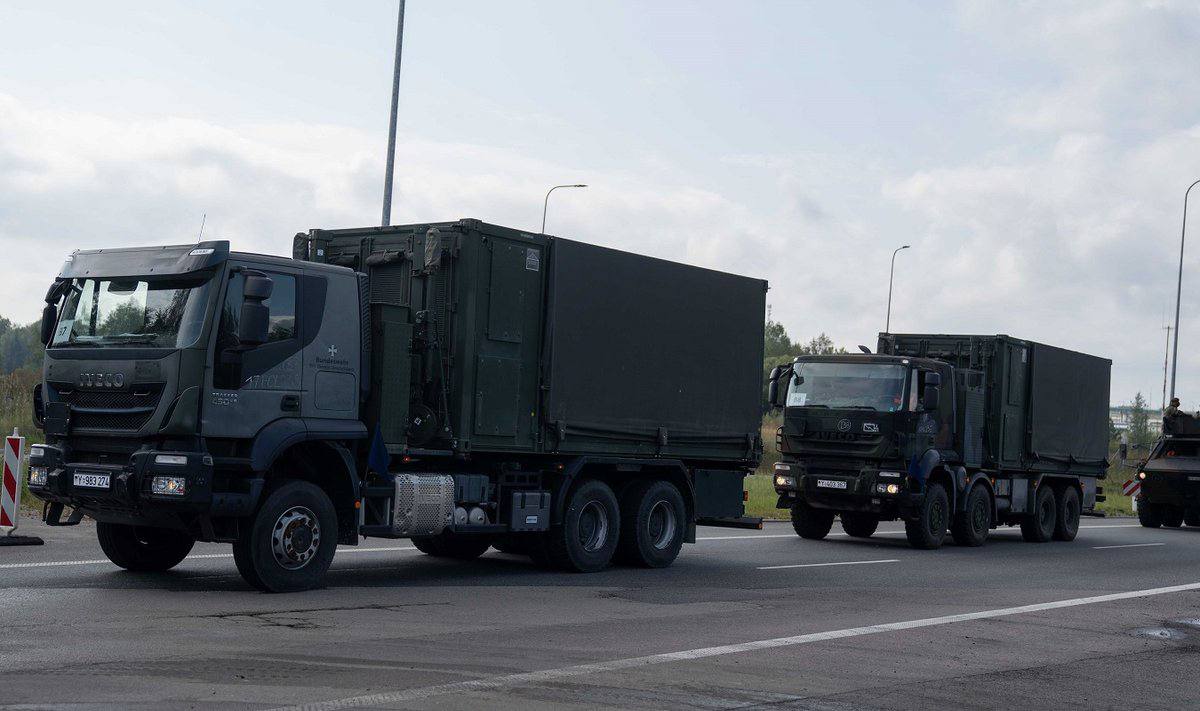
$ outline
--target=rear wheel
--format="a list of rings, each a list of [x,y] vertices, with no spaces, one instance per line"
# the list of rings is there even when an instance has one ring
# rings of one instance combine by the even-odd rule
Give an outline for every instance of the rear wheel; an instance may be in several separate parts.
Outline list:
[[[1143,500],[1138,500],[1138,516],[1139,522],[1143,527],[1152,528],[1158,528],[1162,526],[1162,511],[1160,505]]]
[[[525,533],[527,534],[507,534],[499,537],[491,542],[491,546],[501,553],[516,555],[528,555],[534,534]]]
[[[951,529],[953,539],[958,546],[975,547],[982,546],[986,540],[992,525],[992,502],[990,493],[984,484],[978,484],[971,489],[967,497],[964,509],[955,516]]]
[[[621,562],[641,567],[660,568],[669,566],[677,557],[682,546],[685,531],[686,509],[683,498],[676,486],[664,481],[645,481],[632,485],[622,498],[621,513],[621,528],[617,551],[618,558]]]
[[[906,537],[912,547],[920,549],[936,549],[941,547],[945,538],[949,521],[949,500],[945,489],[941,484],[933,483],[928,485],[917,520],[905,522]]]
[[[332,503],[324,491],[307,481],[287,481],[270,493],[253,517],[244,522],[233,548],[235,563],[239,572],[248,583],[261,590],[269,592],[293,592],[319,587],[336,551],[337,540],[337,517]]]
[[[1184,517],[1184,512],[1182,507],[1176,506],[1162,506],[1162,526],[1173,528],[1178,528],[1182,526]]]
[[[828,510],[815,508],[804,502],[796,502],[791,509],[791,519],[794,530],[802,538],[812,540],[821,540],[830,532],[836,512]]]
[[[1038,488],[1035,499],[1034,511],[1023,519],[1020,524],[1023,537],[1027,542],[1049,542],[1053,537],[1057,521],[1057,506],[1053,490],[1049,486],[1043,485]]]
[[[842,527],[845,533],[849,536],[859,538],[869,538],[874,534],[879,524],[879,518],[873,514],[856,512],[844,512],[840,514]]]
[[[194,545],[194,540],[184,532],[168,529],[97,522],[96,527],[98,541],[107,558],[115,564],[130,571],[143,572],[160,572],[172,568],[185,558]]]
[[[561,525],[554,526],[542,536],[541,549],[532,556],[536,562],[572,572],[596,572],[605,568],[610,564],[617,547],[621,523],[618,501],[609,485],[597,480],[582,482],[572,493]]]
[[[1079,530],[1081,511],[1081,502],[1079,492],[1074,486],[1069,485],[1056,492],[1056,523],[1053,536],[1054,540],[1069,542],[1075,539]]]
[[[1184,520],[1185,524],[1192,527],[1200,527],[1200,508],[1194,508],[1189,510],[1185,513]]]
[[[449,558],[460,560],[472,560],[479,557],[491,547],[492,542],[487,536],[479,535],[462,535],[447,531],[433,536],[425,536],[415,537],[411,539],[415,547],[420,551],[430,556]]]

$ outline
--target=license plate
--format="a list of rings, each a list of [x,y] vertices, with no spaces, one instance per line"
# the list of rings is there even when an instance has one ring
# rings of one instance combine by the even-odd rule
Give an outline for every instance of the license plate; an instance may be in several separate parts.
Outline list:
[[[73,476],[73,483],[74,487],[101,489],[110,489],[111,478],[109,474],[87,473],[75,473]]]
[[[839,489],[843,490],[847,489],[847,482],[842,480],[835,480],[817,479],[817,487],[824,488]]]

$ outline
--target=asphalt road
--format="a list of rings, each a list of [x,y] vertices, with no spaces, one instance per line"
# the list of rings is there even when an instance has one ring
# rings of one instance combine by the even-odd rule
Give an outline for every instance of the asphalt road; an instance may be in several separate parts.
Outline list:
[[[52,530],[27,522],[23,531],[45,537],[43,548],[0,548],[0,708],[271,708],[310,704],[310,708],[478,709],[483,708],[786,708],[791,709],[1194,708],[1200,695],[1200,529],[1144,530],[1133,521],[1087,519],[1075,543],[1026,544],[1014,528],[996,532],[983,549],[910,550],[895,523],[868,542],[835,535],[823,542],[801,541],[786,524],[770,524],[761,532],[707,528],[668,570],[615,569],[590,576],[539,571],[524,558],[491,552],[472,564],[426,558],[401,541],[377,541],[339,551],[324,590],[288,595],[255,593],[238,578],[227,546],[201,545],[173,572],[157,575],[129,574],[104,561],[90,525]]]

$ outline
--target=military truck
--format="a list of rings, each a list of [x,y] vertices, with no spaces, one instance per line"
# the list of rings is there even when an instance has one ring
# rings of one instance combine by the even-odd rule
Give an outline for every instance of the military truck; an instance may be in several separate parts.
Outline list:
[[[1168,527],[1177,528],[1184,525],[1200,527],[1200,421],[1188,414],[1181,414],[1163,419],[1163,433],[1139,468],[1137,476],[1140,481],[1140,490],[1136,500],[1140,525],[1150,528]]]
[[[31,450],[30,491],[45,501],[44,517],[52,526],[94,518],[101,548],[115,564],[133,570],[163,571],[181,562],[196,541],[231,542],[237,569],[252,586],[273,592],[319,586],[339,544],[358,544],[363,537],[408,538],[429,556],[474,559],[491,547],[530,554],[538,563],[571,571],[598,571],[614,560],[646,567],[667,567],[695,536],[696,522],[743,526],[743,476],[760,461],[761,362],[766,282],[471,220],[379,228],[315,230],[295,236],[292,258],[233,252],[223,240],[180,246],[76,251],[67,260],[48,292],[43,317],[44,377],[35,394],[35,414],[47,441]]]
[[[838,516],[846,535],[871,537],[881,520],[903,519],[909,544],[920,549],[940,548],[948,530],[958,545],[980,546],[997,525],[1019,525],[1026,541],[1073,540],[1082,514],[1091,511],[1104,496],[1096,481],[1105,477],[1108,435],[1109,360],[1003,335],[989,336],[882,333],[876,353],[800,357],[771,373],[768,398],[785,412],[776,440],[782,458],[773,472],[778,507],[789,509],[796,533],[806,539],[824,539]]]

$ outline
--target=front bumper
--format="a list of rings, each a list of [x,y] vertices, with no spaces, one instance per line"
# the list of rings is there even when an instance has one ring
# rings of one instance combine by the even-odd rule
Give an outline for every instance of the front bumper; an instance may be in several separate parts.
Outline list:
[[[1151,503],[1185,507],[1186,508],[1200,506],[1200,472],[1192,473],[1175,473],[1148,472],[1147,478],[1141,481],[1139,500]]]
[[[41,444],[31,450],[29,468],[40,467],[46,471],[45,483],[41,485],[30,482],[30,492],[43,501],[82,510],[98,520],[115,522],[144,523],[188,513],[208,512],[213,502],[213,460],[207,453],[143,450],[133,453],[125,465],[100,465],[70,461],[69,450]],[[182,478],[185,483],[183,495],[156,493],[152,489],[152,483],[155,476]],[[185,458],[186,463],[168,464],[155,462],[159,454]],[[106,477],[107,486],[85,486],[83,481],[94,483]],[[85,475],[82,482],[76,483],[76,474]]]
[[[843,472],[808,472],[796,464],[781,463],[776,468],[774,485],[779,498],[777,508],[790,508],[794,503],[803,502],[813,507],[841,511],[868,512],[885,517],[912,518],[919,512],[923,494],[912,489],[907,477],[900,473],[868,469],[853,473]]]

